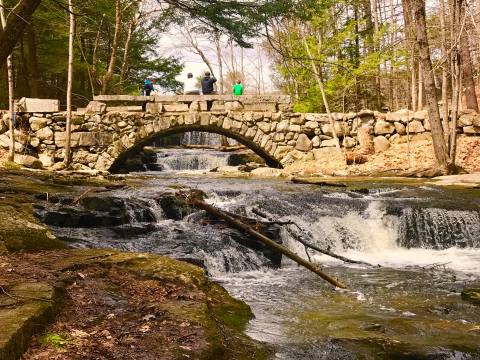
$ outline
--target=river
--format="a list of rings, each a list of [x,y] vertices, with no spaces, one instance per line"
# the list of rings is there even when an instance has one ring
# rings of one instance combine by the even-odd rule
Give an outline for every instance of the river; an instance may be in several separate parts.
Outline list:
[[[130,215],[127,224],[116,226],[95,226],[81,227],[50,224],[56,235],[77,247],[108,247],[131,251],[147,251],[195,261],[204,266],[212,278],[220,283],[234,296],[245,301],[252,307],[255,317],[248,326],[247,334],[270,345],[275,350],[275,359],[480,359],[480,309],[460,298],[462,288],[480,282],[480,192],[473,190],[447,190],[432,186],[413,185],[408,182],[379,182],[363,179],[350,183],[348,188],[294,184],[280,179],[221,178],[209,172],[210,168],[226,164],[225,154],[198,151],[165,150],[157,155],[161,170],[129,175],[139,186],[109,191],[108,195],[126,204]],[[322,265],[323,269],[348,285],[348,290],[334,289],[315,275],[283,258],[281,268],[275,268],[264,254],[239,244],[237,231],[204,220],[204,213],[198,212],[188,213],[180,219],[167,215],[160,200],[166,193],[194,187],[205,192],[209,202],[223,209],[253,217],[253,209],[258,209],[275,219],[295,222],[302,230],[302,234],[319,246],[351,258],[368,262],[374,266],[348,265],[309,250],[308,256]],[[306,251],[284,226],[279,233],[284,245],[307,258]],[[49,211],[58,211],[59,205],[52,204],[43,214],[44,219]],[[291,226],[290,231],[299,231],[297,227]]]

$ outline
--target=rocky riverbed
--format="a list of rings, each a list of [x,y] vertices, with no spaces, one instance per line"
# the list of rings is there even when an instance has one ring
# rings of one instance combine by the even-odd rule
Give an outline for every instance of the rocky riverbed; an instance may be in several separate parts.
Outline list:
[[[57,239],[34,215],[35,203],[48,199],[55,202],[64,199],[80,202],[86,195],[85,189],[94,192],[124,186],[124,182],[70,175],[66,176],[17,172],[1,172],[0,177],[0,333],[0,360],[18,359],[26,349],[25,359],[92,359],[101,356],[114,359],[137,358],[141,352],[143,359],[199,358],[206,359],[264,359],[270,351],[263,345],[245,336],[242,332],[253,313],[246,304],[231,297],[224,289],[207,278],[203,269],[194,265],[156,255],[122,252],[111,250],[72,250],[63,242]],[[99,225],[100,218],[78,214],[67,217],[63,219],[73,226],[87,223],[92,226]],[[100,212],[111,206],[115,212],[115,203],[97,202],[91,213]],[[117,226],[122,222],[121,205],[117,204],[116,211],[110,218]],[[94,206],[86,200],[82,203],[87,208]]]

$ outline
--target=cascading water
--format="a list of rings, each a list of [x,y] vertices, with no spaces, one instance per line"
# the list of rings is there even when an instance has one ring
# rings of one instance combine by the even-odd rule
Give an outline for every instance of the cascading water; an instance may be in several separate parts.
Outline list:
[[[74,246],[98,246],[160,253],[201,264],[234,295],[248,302],[257,317],[249,325],[248,334],[275,346],[278,359],[480,359],[480,335],[476,327],[480,328],[480,315],[460,300],[458,293],[465,285],[480,279],[480,202],[478,197],[436,189],[399,186],[373,186],[369,189],[340,190],[265,180],[222,179],[204,175],[200,177],[163,177],[157,172],[158,177],[145,182],[142,188],[112,191],[109,195],[129,204],[134,200],[135,206],[127,206],[128,219],[120,231],[101,226],[84,228],[53,226],[54,231],[61,237],[73,239]],[[208,194],[208,202],[227,210],[255,217],[252,209],[257,208],[274,219],[295,222],[313,244],[351,258],[365,261],[382,267],[347,266],[334,259],[309,251],[309,257],[325,265],[326,271],[346,282],[352,290],[344,292],[333,291],[313,275],[284,260],[281,269],[272,269],[270,262],[264,254],[242,245],[238,240],[239,233],[224,226],[210,222],[201,211],[176,218],[160,199],[164,193],[180,187],[196,188]],[[307,259],[305,250],[284,228],[280,234],[285,245]],[[46,212],[59,212],[58,205],[50,205]],[[187,152],[180,149],[176,156],[186,156]]]
[[[228,160],[229,154],[222,152],[209,150],[209,151],[193,149],[166,149],[156,153],[156,166],[163,171],[195,170],[210,170],[220,166],[224,166],[228,164]]]

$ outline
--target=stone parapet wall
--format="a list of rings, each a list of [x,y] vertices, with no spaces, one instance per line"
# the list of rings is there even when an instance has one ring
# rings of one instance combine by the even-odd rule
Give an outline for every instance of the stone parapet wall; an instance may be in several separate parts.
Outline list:
[[[339,138],[343,147],[353,150],[359,146],[359,128],[373,140],[375,151],[384,151],[393,143],[406,142],[409,134],[412,141],[431,139],[430,125],[426,111],[413,112],[406,110],[389,113],[380,113],[366,110],[355,113],[334,113],[335,125],[332,130],[327,114],[297,113],[279,110],[280,103],[275,103],[276,109],[268,109],[268,102],[252,104],[253,110],[246,110],[246,105],[235,98],[222,100],[214,99],[210,105],[194,100],[184,104],[178,103],[167,104],[158,102],[148,103],[147,112],[107,112],[107,106],[93,101],[86,113],[75,113],[72,120],[72,154],[73,168],[77,170],[108,170],[117,160],[142,147],[154,138],[174,133],[196,130],[220,133],[233,138],[244,144],[266,159],[270,166],[283,166],[300,159],[315,159],[329,153],[319,150],[335,146],[333,130]],[[17,116],[16,151],[31,157],[19,157],[25,165],[36,162],[36,167],[59,168],[64,157],[65,135],[65,113],[24,113]],[[480,135],[480,115],[472,112],[464,112],[459,118],[457,132],[469,135]],[[9,113],[0,112],[0,147],[6,149],[9,145],[8,125]]]

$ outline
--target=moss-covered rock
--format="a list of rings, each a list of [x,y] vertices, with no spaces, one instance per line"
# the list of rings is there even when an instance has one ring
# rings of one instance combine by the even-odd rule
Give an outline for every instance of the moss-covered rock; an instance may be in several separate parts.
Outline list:
[[[477,288],[467,288],[462,291],[461,296],[463,300],[468,301],[474,304],[479,305],[480,305],[480,287],[475,287]]]
[[[0,334],[0,360],[10,360],[19,358],[25,350],[28,345],[31,336],[38,332],[53,319],[56,308],[58,306],[59,294],[51,285],[43,283],[22,283],[7,288],[0,296]]]

